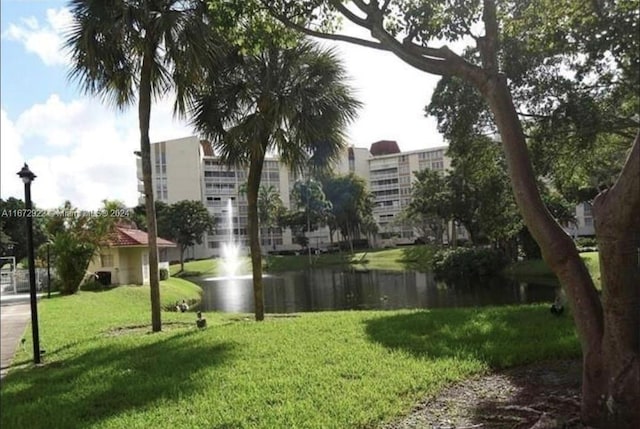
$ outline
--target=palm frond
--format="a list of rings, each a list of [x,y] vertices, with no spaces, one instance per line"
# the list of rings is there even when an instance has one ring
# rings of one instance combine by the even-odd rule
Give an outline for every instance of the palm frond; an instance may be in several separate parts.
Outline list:
[[[361,103],[352,96],[353,90],[345,83],[347,79],[344,67],[333,50],[326,50],[307,40],[303,40],[289,49],[273,45],[256,54],[232,59],[224,67],[208,72],[204,83],[198,92],[193,94],[190,100],[192,123],[196,129],[217,142],[218,149],[228,157],[236,156],[246,160],[248,153],[266,141],[268,146],[264,150],[275,151],[285,163],[295,170],[324,165],[335,160],[346,144],[344,129],[355,118]]]

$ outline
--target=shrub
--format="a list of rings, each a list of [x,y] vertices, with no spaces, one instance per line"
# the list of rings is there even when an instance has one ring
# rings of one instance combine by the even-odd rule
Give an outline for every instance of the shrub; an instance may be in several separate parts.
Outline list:
[[[85,276],[87,267],[93,255],[96,248],[93,244],[76,239],[70,234],[64,232],[57,235],[53,242],[53,249],[56,255],[55,264],[56,272],[61,281],[60,290],[62,294],[72,294],[76,292]]]
[[[582,248],[586,247],[593,248],[597,247],[597,241],[595,238],[591,237],[580,237],[575,240],[575,243],[578,248]]]
[[[169,277],[169,270],[168,270],[165,268],[160,268],[159,272],[159,276],[160,280],[167,280]]]
[[[453,249],[443,249],[436,252],[433,262],[433,267],[436,278],[449,282],[455,282],[464,279],[470,279],[476,277],[490,276],[498,273],[508,262],[504,254],[498,250],[483,248],[465,248],[462,247]]]
[[[80,286],[80,290],[85,291],[95,291],[102,290],[106,288],[106,286],[104,285],[92,276],[89,276]]]

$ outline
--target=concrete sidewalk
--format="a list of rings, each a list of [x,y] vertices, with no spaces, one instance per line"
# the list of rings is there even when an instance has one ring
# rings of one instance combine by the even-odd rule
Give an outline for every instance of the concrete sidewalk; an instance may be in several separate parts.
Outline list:
[[[31,314],[28,296],[26,300],[22,297],[16,296],[9,299],[5,296],[2,297],[2,304],[0,307],[0,332],[1,336],[0,341],[0,355],[1,359],[0,368],[0,379],[4,378],[14,357],[16,350],[20,345],[20,341],[30,320]]]

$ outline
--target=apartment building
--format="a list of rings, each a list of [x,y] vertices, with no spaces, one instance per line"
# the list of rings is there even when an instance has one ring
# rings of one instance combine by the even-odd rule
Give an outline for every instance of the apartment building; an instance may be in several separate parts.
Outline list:
[[[368,162],[370,192],[374,195],[374,208],[373,213],[383,240],[381,244],[408,244],[416,241],[417,235],[413,228],[399,221],[398,217],[402,210],[409,205],[411,197],[411,187],[415,177],[414,172],[428,169],[443,172],[450,167],[450,160],[446,155],[446,146],[407,152],[401,152],[396,142],[392,141],[381,141],[374,143],[371,147],[371,156]]]
[[[202,201],[217,221],[215,233],[205,235],[202,245],[195,246],[187,252],[187,257],[201,258],[220,254],[222,244],[232,238],[246,249],[248,245],[247,224],[247,200],[241,189],[247,178],[247,168],[225,166],[215,155],[209,143],[193,136],[172,140],[152,143],[152,164],[155,199],[170,204],[186,199]],[[370,148],[348,147],[333,168],[337,174],[353,173],[365,179],[374,198],[373,214],[380,230],[378,245],[411,244],[419,237],[415,230],[399,221],[399,214],[410,202],[414,171],[429,169],[444,172],[450,167],[450,160],[446,155],[446,146],[406,152],[401,152],[396,142],[386,140],[373,143]],[[303,177],[293,173],[274,157],[268,157],[265,162],[261,182],[262,186],[272,186],[280,195],[285,207],[290,207],[290,193],[294,183]],[[276,228],[269,233],[263,231],[261,238],[263,248],[271,250],[298,249],[289,230]],[[307,234],[311,247],[324,247],[330,243],[328,227]],[[139,192],[143,191],[140,159],[138,159]],[[228,225],[230,203],[232,212],[233,226]],[[465,237],[464,229],[458,229],[458,237]]]
[[[220,161],[213,151],[209,143],[194,136],[152,143],[151,147],[152,169],[154,196],[156,200],[171,204],[181,200],[197,200],[202,201],[216,220],[216,228],[214,233],[205,235],[202,245],[197,245],[187,251],[186,257],[201,258],[220,254],[222,244],[232,238],[244,248],[248,248],[248,209],[246,197],[240,189],[246,183],[248,170],[241,167],[230,167]],[[295,181],[303,177],[293,173],[275,157],[269,157],[265,160],[260,186],[271,186],[279,193],[285,207],[290,207],[290,193]],[[348,147],[333,169],[339,174],[346,174],[352,172],[366,179],[368,178],[369,149]],[[293,244],[291,233],[288,229],[275,228],[270,231],[262,230],[261,239],[263,248],[272,250],[299,249],[298,245]],[[322,228],[307,235],[312,246],[321,247],[330,244],[329,228]],[[137,159],[138,190],[141,194],[139,202],[144,204],[141,160]],[[229,226],[229,200],[231,205],[233,226]],[[172,259],[177,259],[177,255],[172,255]]]

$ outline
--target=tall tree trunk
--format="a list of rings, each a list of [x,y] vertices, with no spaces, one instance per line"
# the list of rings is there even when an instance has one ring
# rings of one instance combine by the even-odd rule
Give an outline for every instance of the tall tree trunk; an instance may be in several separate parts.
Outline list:
[[[603,288],[604,332],[602,344],[603,355],[602,359],[605,385],[601,386],[601,391],[593,394],[605,394],[604,404],[607,410],[605,423],[611,427],[640,427],[640,132],[637,133],[632,150],[618,179],[613,187],[597,196],[593,206],[600,261],[601,281]]]
[[[183,273],[184,269],[184,255],[185,249],[183,245],[181,243],[180,246],[180,258],[181,270]]]
[[[264,299],[262,279],[262,259],[259,232],[258,217],[258,195],[265,154],[265,149],[258,147],[251,151],[249,171],[247,182],[248,224],[253,280],[255,317],[256,321],[260,321],[264,320]]]
[[[600,250],[606,295],[611,297],[605,300],[606,307],[603,318],[603,308],[592,280],[573,242],[547,210],[538,191],[521,124],[514,107],[504,76],[495,74],[478,86],[487,100],[494,115],[501,137],[515,199],[525,223],[541,249],[543,258],[558,277],[567,294],[583,352],[583,371],[581,416],[586,423],[606,428],[630,428],[639,426],[640,400],[638,393],[638,339],[640,327],[638,323],[638,286],[637,262],[631,261],[631,244],[622,245],[615,237],[629,240],[630,220],[625,217],[635,212],[637,244],[638,183],[637,164],[634,173],[624,174],[626,186],[611,203],[601,202],[599,209],[600,213],[606,212],[613,220],[598,219],[600,233],[607,236]],[[628,205],[637,211],[620,210],[623,206],[621,194],[636,202]]]
[[[149,252],[149,268],[150,290],[152,325],[152,332],[161,332],[161,315],[157,244],[157,229],[154,200],[149,130],[151,107],[151,67],[153,59],[153,49],[148,48],[145,53],[141,70],[139,94],[139,104],[138,108],[140,136],[141,158],[145,198]]]

